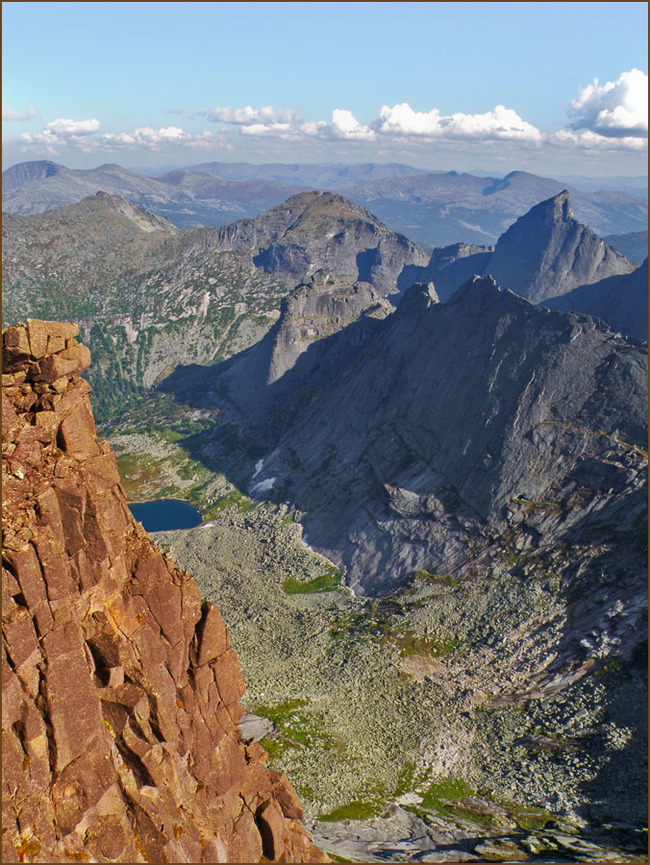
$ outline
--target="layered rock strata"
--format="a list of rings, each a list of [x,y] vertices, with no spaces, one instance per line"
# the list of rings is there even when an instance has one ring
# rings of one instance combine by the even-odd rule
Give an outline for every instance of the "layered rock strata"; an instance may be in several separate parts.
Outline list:
[[[27,326],[8,327],[3,336],[3,690],[3,822],[2,859],[6,862],[258,862],[328,862],[297,821],[303,814],[288,778],[263,766],[267,755],[257,743],[245,744],[238,723],[244,713],[238,702],[245,689],[240,668],[218,609],[202,600],[195,582],[157,552],[141,525],[130,514],[111,449],[97,439],[87,383],[77,376],[89,363],[89,351],[75,341],[77,326],[28,320]]]

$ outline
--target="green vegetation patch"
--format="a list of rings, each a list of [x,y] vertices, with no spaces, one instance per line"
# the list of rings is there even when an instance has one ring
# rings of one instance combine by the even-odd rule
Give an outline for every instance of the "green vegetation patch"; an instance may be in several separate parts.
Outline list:
[[[376,816],[380,816],[385,810],[383,805],[378,802],[359,801],[355,800],[326,813],[319,815],[318,820],[322,822],[334,822],[348,820],[365,820]]]
[[[272,722],[277,732],[277,736],[273,738],[265,738],[261,740],[261,745],[268,751],[270,759],[280,757],[288,748],[331,749],[335,744],[332,738],[324,730],[323,718],[309,708],[309,701],[302,699],[291,699],[277,704],[256,706],[254,710],[256,714],[266,718]]]
[[[436,573],[431,573],[425,570],[418,570],[413,573],[413,579],[419,580],[424,582],[449,586],[452,587],[457,585],[459,580],[449,575]]]
[[[459,778],[447,777],[434,782],[423,795],[423,800],[422,805],[427,808],[437,808],[440,803],[440,799],[455,801],[466,797],[475,795],[476,791],[471,788],[464,780]]]
[[[284,580],[282,585],[283,589],[286,594],[307,594],[332,591],[340,587],[341,579],[341,575],[339,569],[334,567],[325,573],[318,576],[308,581],[301,581],[291,577]]]
[[[453,820],[468,820],[486,826],[500,825],[497,817],[491,813],[487,803],[481,804],[480,800],[476,800],[476,791],[460,778],[447,777],[434,782],[423,794],[423,800],[420,808],[434,811],[442,817]]]
[[[539,831],[543,829],[549,821],[555,821],[557,817],[541,808],[538,808],[508,799],[497,797],[489,793],[484,793],[484,798],[497,803],[505,807],[510,815],[522,830],[531,831]]]
[[[204,516],[204,521],[208,521],[217,517],[221,512],[230,507],[236,507],[238,511],[245,513],[256,507],[256,503],[241,493],[238,489],[234,488],[225,495],[220,498],[205,511]]]

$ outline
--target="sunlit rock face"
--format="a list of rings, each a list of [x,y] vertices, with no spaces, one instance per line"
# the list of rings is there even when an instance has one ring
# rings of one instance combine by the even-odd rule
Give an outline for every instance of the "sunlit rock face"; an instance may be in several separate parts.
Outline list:
[[[26,326],[9,327],[3,334],[3,712],[3,861],[192,862],[327,862],[297,821],[303,814],[288,778],[263,766],[267,755],[257,743],[245,745],[238,723],[244,713],[238,702],[245,689],[240,668],[218,608],[202,600],[194,580],[162,556],[129,512],[111,448],[98,440],[88,395],[90,388],[78,375],[89,364],[89,351],[75,340],[77,325],[29,320]]]

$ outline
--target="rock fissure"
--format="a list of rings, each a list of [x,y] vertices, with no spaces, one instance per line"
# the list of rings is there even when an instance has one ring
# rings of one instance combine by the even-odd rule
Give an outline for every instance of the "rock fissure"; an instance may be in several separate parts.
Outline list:
[[[2,768],[5,782],[3,861],[65,862],[77,857],[119,862],[258,861],[264,849],[288,861],[327,861],[295,819],[286,818],[274,804],[264,847],[254,819],[236,820],[231,808],[240,795],[273,804],[276,779],[263,765],[266,752],[247,752],[237,723],[244,711],[237,703],[243,692],[241,673],[222,618],[212,604],[202,604],[195,582],[160,555],[130,514],[110,448],[98,442],[86,387],[77,376],[88,363],[88,352],[74,340],[76,326],[30,320],[26,327],[10,327],[3,336],[3,521],[6,541],[3,574],[3,639],[6,659],[3,680],[3,728],[7,745]]]

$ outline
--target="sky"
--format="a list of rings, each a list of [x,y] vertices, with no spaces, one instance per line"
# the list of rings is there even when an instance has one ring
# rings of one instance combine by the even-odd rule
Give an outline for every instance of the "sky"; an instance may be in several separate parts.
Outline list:
[[[531,171],[538,174],[647,175],[648,87],[647,83],[648,9],[646,2],[108,2],[5,2],[2,22],[3,168],[32,159],[49,159],[72,168],[91,168],[107,162],[148,171],[212,161],[285,162],[400,162],[434,170]]]

